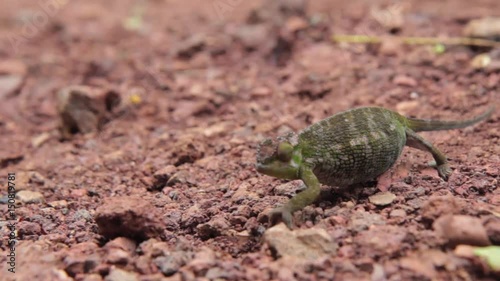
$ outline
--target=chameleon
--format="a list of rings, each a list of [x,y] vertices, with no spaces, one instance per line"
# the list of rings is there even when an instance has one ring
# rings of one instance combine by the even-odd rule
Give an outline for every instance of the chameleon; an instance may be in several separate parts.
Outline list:
[[[477,116],[467,120],[455,121],[429,120],[406,117],[394,111],[380,107],[361,107],[338,113],[311,125],[298,133],[291,132],[274,139],[265,139],[258,145],[256,169],[259,173],[283,179],[296,180],[301,179],[306,187],[282,206],[276,208],[269,213],[269,219],[272,225],[281,220],[291,229],[293,213],[311,204],[319,197],[321,184],[332,186],[346,187],[367,182],[376,178],[392,167],[400,155],[404,145],[431,153],[435,161],[435,166],[440,177],[446,181],[450,175],[452,171],[445,155],[431,143],[420,136],[417,132],[455,129],[467,127],[488,118],[494,110],[494,106]]]

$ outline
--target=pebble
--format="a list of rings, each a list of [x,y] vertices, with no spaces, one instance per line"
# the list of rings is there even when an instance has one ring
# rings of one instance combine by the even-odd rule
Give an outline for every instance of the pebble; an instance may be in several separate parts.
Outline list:
[[[230,224],[224,217],[220,216],[214,216],[210,221],[206,223],[200,224],[196,227],[197,232],[199,236],[202,240],[206,240],[212,238],[223,235],[230,228]]]
[[[159,190],[167,185],[167,183],[177,171],[177,168],[173,165],[168,165],[155,172],[153,176],[154,178],[153,188],[156,190]]]
[[[48,205],[54,208],[58,209],[62,208],[66,208],[68,206],[68,202],[65,200],[56,200],[58,201],[53,201],[48,203]]]
[[[292,197],[293,196],[297,193],[305,189],[305,185],[302,182],[298,181],[290,181],[285,183],[275,186],[277,187],[274,187],[273,191],[275,195]]]
[[[16,195],[16,199],[26,204],[33,203],[41,203],[44,201],[44,197],[40,192],[36,192],[27,190],[20,190]]]
[[[393,83],[397,85],[404,86],[412,87],[416,87],[417,86],[417,82],[414,78],[404,75],[398,75],[393,79]]]
[[[371,226],[376,225],[385,225],[385,221],[382,217],[381,215],[375,213],[371,213],[364,211],[355,211],[351,216],[349,221],[348,226],[350,230],[356,232],[360,232],[369,229]]]
[[[240,41],[243,46],[248,49],[253,50],[263,46],[269,42],[269,33],[268,26],[264,24],[258,24],[256,25],[245,25],[241,27],[237,30],[235,35],[236,39]]]
[[[121,98],[119,94],[113,91],[109,90],[85,86],[73,85],[61,89],[57,94],[57,108],[61,123],[61,130],[64,137],[68,137],[78,132],[85,134],[98,131],[100,127],[109,117],[109,112],[121,102]]]
[[[491,244],[486,231],[480,219],[474,217],[462,215],[448,215],[448,214],[438,218],[433,224],[433,229],[453,247],[457,245],[462,244],[477,246],[487,246]]]
[[[290,256],[305,260],[313,260],[326,255],[334,255],[337,249],[337,245],[330,236],[324,229],[315,228],[295,230],[290,230],[282,223],[268,229],[264,234],[264,242],[276,253],[276,257]]]
[[[105,277],[104,281],[139,281],[137,274],[132,272],[126,271],[116,267],[112,267],[109,274]]]
[[[10,95],[19,89],[22,85],[24,79],[23,76],[17,75],[3,75],[5,76],[0,76],[0,98],[4,99],[6,96]]]
[[[410,100],[408,101],[403,101],[397,104],[396,107],[396,111],[401,114],[406,115],[410,114],[411,112],[417,110],[418,112],[418,108],[422,105],[421,104],[418,100]]]
[[[180,42],[175,51],[178,57],[188,59],[192,57],[196,54],[203,50],[206,46],[207,40],[206,36],[203,34],[194,34]]]
[[[407,216],[406,211],[405,211],[402,209],[395,209],[390,212],[390,217],[405,217]]]
[[[18,234],[21,239],[26,236],[36,235],[40,235],[42,232],[42,230],[41,226],[37,223],[26,221],[22,221],[20,222],[19,222],[17,226],[16,226],[18,230]]]
[[[183,251],[175,251],[170,253],[166,256],[161,256],[154,259],[154,262],[156,265],[165,276],[171,276],[178,272],[178,270],[194,257],[191,252]]]
[[[100,274],[94,273],[86,275],[85,274],[85,278],[84,276],[83,281],[101,281],[103,280]]]
[[[369,197],[369,201],[373,204],[377,205],[378,206],[385,206],[389,205],[396,199],[396,195],[395,195],[392,193],[387,191],[385,192],[380,192],[376,194]]]
[[[472,37],[477,37],[489,39],[494,39],[500,37],[500,17],[484,17],[484,18],[472,20],[465,26],[463,33],[465,36]]]

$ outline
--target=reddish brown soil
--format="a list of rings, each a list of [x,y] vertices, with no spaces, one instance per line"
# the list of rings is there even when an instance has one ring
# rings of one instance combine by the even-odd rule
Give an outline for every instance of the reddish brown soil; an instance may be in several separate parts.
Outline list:
[[[456,119],[473,116],[498,100],[500,71],[473,70],[469,62],[481,51],[463,46],[448,47],[442,55],[433,51],[433,46],[405,46],[389,41],[382,46],[332,43],[331,34],[391,35],[369,13],[375,6],[388,7],[389,1],[311,1],[305,17],[311,21],[292,20],[270,6],[260,29],[245,32],[251,10],[260,6],[260,1],[130,1],[57,1],[47,16],[45,1],[2,1],[0,15],[0,73],[8,79],[0,81],[0,133],[1,233],[0,280],[493,280],[499,277],[478,260],[456,255],[455,245],[438,234],[433,224],[445,215],[465,215],[486,230],[490,244],[500,244],[498,175],[500,167],[500,114],[496,112],[487,121],[466,129],[422,134],[448,155],[454,172],[447,183],[428,165],[430,154],[408,148],[380,186],[397,196],[387,207],[377,207],[367,199],[378,191],[372,186],[356,192],[335,192],[326,187],[324,199],[295,214],[296,229],[324,229],[338,248],[321,258],[305,260],[300,257],[277,258],[278,253],[262,239],[268,225],[265,213],[294,194],[298,186],[258,174],[254,169],[256,146],[261,139],[291,130],[298,130],[327,116],[357,106],[380,105],[414,117]],[[404,22],[398,36],[459,36],[468,19],[500,14],[499,1],[440,1],[423,0],[403,2]],[[56,93],[63,87],[80,84],[117,91],[123,102],[99,132],[60,139]],[[9,272],[7,173],[16,173],[16,189],[40,192],[43,197],[32,204],[17,198],[16,218],[17,236],[15,273]],[[135,29],[133,16],[143,17]]]

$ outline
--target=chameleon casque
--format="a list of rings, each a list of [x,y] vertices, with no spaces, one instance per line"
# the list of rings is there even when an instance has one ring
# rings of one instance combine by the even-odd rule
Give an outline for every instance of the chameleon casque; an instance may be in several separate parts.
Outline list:
[[[292,213],[314,202],[320,194],[320,184],[331,186],[347,186],[366,182],[374,179],[389,169],[397,160],[405,145],[411,147],[430,152],[434,158],[439,176],[446,181],[452,172],[445,155],[429,142],[415,132],[454,129],[469,126],[487,118],[493,113],[493,106],[484,113],[469,120],[453,121],[426,120],[406,117],[393,111],[379,107],[360,107],[336,114],[311,125],[298,133],[290,133],[279,137],[275,140],[267,139],[260,143],[258,151],[256,168],[258,172],[274,177],[293,180],[301,179],[307,188],[293,197],[284,205],[273,210],[269,217],[272,225],[281,220],[290,228],[292,227]]]

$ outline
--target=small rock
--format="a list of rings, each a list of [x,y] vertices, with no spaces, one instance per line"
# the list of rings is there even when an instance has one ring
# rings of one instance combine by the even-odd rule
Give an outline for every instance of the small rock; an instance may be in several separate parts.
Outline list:
[[[390,256],[400,251],[401,248],[409,237],[411,237],[406,228],[392,225],[377,225],[369,228],[368,230],[360,232],[354,237],[354,242],[362,248],[366,248],[370,250],[373,255],[382,256]]]
[[[104,280],[107,281],[139,281],[139,278],[136,273],[123,270],[116,267],[111,267],[111,269],[109,273],[105,278]]]
[[[37,148],[39,147],[49,140],[52,136],[53,135],[47,132],[44,132],[32,138],[31,142],[31,146],[32,144],[33,148]]]
[[[118,149],[106,154],[102,155],[103,165],[110,168],[122,164],[126,161],[126,155],[124,151],[120,149]]]
[[[131,254],[121,249],[113,248],[109,249],[108,250],[106,256],[106,262],[111,264],[115,264],[126,265],[130,262],[131,258]]]
[[[172,175],[168,181],[167,180],[166,186],[170,186],[169,187],[173,186],[178,183],[182,183],[182,184],[186,183],[190,183],[191,185],[195,185],[196,183],[189,173],[186,171],[179,171]],[[172,199],[176,200],[178,199],[174,199],[174,197],[178,197],[178,192],[175,191],[177,190],[173,190],[169,195]]]
[[[26,65],[22,62],[18,60],[11,60],[5,59],[0,62],[0,98],[3,98],[16,92],[23,86],[24,78],[27,73],[27,69]]]
[[[34,184],[41,186],[45,183],[46,180],[44,176],[43,176],[39,173],[35,171],[21,171],[17,173],[16,174],[16,190],[21,191],[19,190],[24,190],[33,185]]]
[[[437,219],[433,224],[434,230],[441,236],[446,239],[449,244],[453,247],[459,244],[464,244],[478,246],[486,246],[491,244],[486,231],[482,224],[480,219],[474,217],[461,215],[444,215]]]
[[[114,238],[120,236],[124,236],[136,240],[143,240],[159,236],[163,233],[164,227],[159,220],[162,216],[158,213],[156,208],[147,200],[143,197],[135,196],[123,196],[121,197],[113,197],[105,199],[102,205],[97,208],[94,218],[99,228],[99,232],[104,236],[108,238]]]
[[[458,214],[462,210],[466,208],[464,202],[450,195],[444,196],[434,196],[425,201],[422,207],[421,213],[422,219],[426,220],[431,222],[440,217],[445,215],[452,214]],[[419,199],[418,197],[413,200]]]
[[[251,93],[252,96],[255,97],[262,97],[270,95],[273,92],[268,87],[260,86],[255,88],[254,88]]]
[[[258,24],[256,25],[244,25],[239,28],[236,32],[234,36],[235,36],[236,40],[240,41],[243,46],[249,50],[253,50],[264,47],[266,44],[268,45],[270,41],[269,38],[269,32],[267,24]]]
[[[231,123],[233,122],[219,122],[210,126],[206,127],[203,128],[203,134],[205,137],[209,137],[209,138],[214,136],[223,135],[230,131],[232,131],[233,126],[235,125]],[[213,162],[215,161],[211,161],[209,162]],[[251,94],[254,95],[254,93]]]
[[[337,245],[330,236],[324,229],[315,228],[300,230],[290,230],[282,223],[268,229],[264,234],[264,241],[272,250],[276,258],[287,256],[295,257],[300,259],[313,260],[326,255],[333,255],[337,249]]]
[[[349,229],[352,231],[356,232],[360,232],[364,230],[367,230],[370,226],[375,225],[385,225],[385,221],[380,214],[371,213],[363,211],[356,211],[351,216],[349,222]]]
[[[112,91],[99,89],[86,86],[70,86],[59,90],[57,97],[57,108],[61,121],[61,132],[64,137],[70,137],[71,135],[79,132],[85,134],[92,132],[98,131],[103,124],[110,119],[110,111],[119,104],[121,99],[118,93]]]
[[[174,166],[178,166],[187,163],[193,163],[197,160],[201,159],[205,156],[205,152],[206,142],[203,141],[195,137],[190,136],[186,136],[181,138],[172,145],[172,151],[171,149],[172,158],[174,162]]]
[[[492,59],[489,54],[478,54],[471,60],[470,65],[472,68],[477,69],[482,69],[487,67],[491,64],[492,60]]]
[[[285,28],[286,32],[290,33],[294,33],[305,29],[308,28],[309,24],[308,23],[304,18],[296,16],[293,16],[286,20],[285,24]]]
[[[500,245],[500,219],[496,218],[492,218],[492,219],[487,220],[484,225],[490,241],[495,245]]]
[[[392,56],[397,55],[399,50],[402,50],[402,44],[400,40],[396,39],[387,38],[382,41],[380,46],[378,50],[379,53],[386,56]]]
[[[209,269],[205,275],[205,279],[206,278],[209,280],[236,280],[239,278],[234,278],[235,277],[233,272],[232,272],[220,267],[213,267]],[[233,278],[230,278],[232,277],[233,275]]]
[[[0,77],[0,98],[4,99],[7,96],[12,94],[20,89],[23,83],[24,79],[24,77],[19,75],[3,75],[1,76]]]
[[[84,220],[89,222],[92,221],[92,217],[93,218],[89,211],[86,209],[79,209],[73,214],[73,218],[75,221]]]
[[[229,223],[224,217],[220,216],[215,216],[208,222],[197,226],[196,229],[199,236],[202,240],[206,240],[212,238],[222,235],[227,232],[230,227]]]
[[[176,173],[177,169],[174,165],[169,165],[155,172],[153,176],[155,180],[153,184],[153,189],[158,190],[162,189],[167,183],[174,174]]]
[[[494,40],[500,38],[500,17],[486,17],[481,19],[471,20],[465,27],[463,33],[465,36],[472,37],[476,37],[490,39]]]
[[[291,181],[276,186],[273,190],[275,195],[292,197],[293,196],[299,192],[305,189],[307,187],[300,181]]]
[[[101,262],[100,257],[96,254],[88,254],[79,250],[72,249],[73,251],[71,255],[67,255],[64,259],[64,263],[65,267],[64,269],[69,275],[73,277],[80,274],[88,273],[98,266]]]
[[[39,235],[42,233],[42,229],[40,225],[40,224],[32,222],[26,221],[22,221],[17,224],[18,234],[20,239],[22,239],[26,237],[26,236]]]
[[[401,209],[395,209],[390,212],[389,216],[393,218],[402,217],[406,217],[407,215],[405,210]]]
[[[103,280],[100,274],[94,273],[86,275],[85,276],[82,281],[101,281]]]
[[[175,51],[178,57],[185,59],[189,59],[192,57],[196,54],[202,51],[206,45],[206,36],[202,34],[195,34],[180,42]]]
[[[458,245],[454,250],[454,254],[460,257],[470,258],[474,256],[474,249],[477,248],[469,245]]]
[[[251,11],[247,21],[254,24],[256,23],[269,22],[275,24],[279,26],[283,24],[286,20],[288,18],[297,16],[301,17],[305,16],[307,12],[308,2],[307,0],[276,0],[274,1],[264,2],[261,6]]]
[[[27,68],[26,64],[21,61],[17,60],[13,60],[5,59],[1,61],[0,62],[0,75],[13,74],[24,76],[27,74]]]
[[[470,162],[471,162],[479,158],[484,155],[485,152],[484,151],[481,147],[475,146],[471,148],[470,148],[467,154],[468,160]]]
[[[406,205],[410,208],[414,210],[420,209],[426,202],[424,199],[418,197],[416,198],[411,199],[407,201],[406,200]]]
[[[134,253],[137,247],[137,246],[136,242],[130,239],[123,237],[118,237],[108,242],[104,247],[105,248],[118,248],[130,253]]]
[[[418,276],[417,280],[434,280],[437,274],[437,273],[433,265],[424,258],[426,257],[415,257],[405,257],[400,259],[399,264],[400,267],[409,270],[413,271]]]
[[[207,247],[203,247],[200,251],[195,253],[193,259],[186,264],[186,269],[195,273],[196,274],[201,274],[205,273],[208,269],[212,268],[216,265],[217,261],[217,256],[215,252],[211,249]]]
[[[395,195],[392,193],[387,191],[385,192],[380,192],[376,194],[369,197],[369,201],[373,204],[379,206],[385,206],[389,205],[396,199],[396,195]]]
[[[214,109],[211,104],[204,100],[181,100],[176,103],[176,106],[172,113],[173,120],[179,121],[183,120],[191,116],[196,116],[204,112],[210,112]]]
[[[80,198],[88,195],[89,191],[83,188],[78,188],[80,189],[75,189],[71,190],[70,195],[71,197],[77,199],[75,198]]]
[[[186,251],[177,251],[170,253],[166,256],[161,256],[154,259],[154,262],[156,265],[165,276],[171,276],[178,272],[178,270],[193,258],[193,253]]]
[[[399,31],[403,26],[404,22],[404,18],[403,14],[405,6],[399,3],[388,6],[383,9],[377,7],[373,7],[370,12],[371,16],[382,26],[388,31],[393,32]]]
[[[372,273],[371,274],[371,281],[383,281],[387,280],[386,274],[383,266],[379,264],[374,264]]]
[[[237,188],[235,192],[233,193],[231,197],[231,201],[238,204],[239,203],[245,200],[257,200],[259,197],[256,193],[252,191],[251,187],[248,183],[244,182],[242,182]]]
[[[417,86],[417,82],[414,78],[404,75],[397,75],[393,80],[393,82],[394,84],[402,86],[415,87]]]
[[[54,208],[59,209],[63,208],[67,208],[68,204],[69,203],[65,200],[56,200],[58,201],[53,201],[48,203],[48,205]]]
[[[419,101],[415,100],[410,100],[412,101],[405,101],[401,102],[396,105],[396,111],[404,115],[407,115],[419,108],[421,105],[421,103]]]
[[[36,192],[27,190],[20,190],[16,195],[16,199],[26,204],[33,203],[40,203],[44,202],[44,197],[40,192]]]

